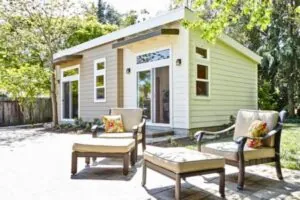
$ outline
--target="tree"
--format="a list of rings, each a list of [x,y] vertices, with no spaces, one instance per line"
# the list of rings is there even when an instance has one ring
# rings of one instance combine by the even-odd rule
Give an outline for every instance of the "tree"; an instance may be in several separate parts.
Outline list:
[[[77,23],[70,23],[71,18],[75,19],[78,14],[74,5],[68,1],[60,1],[56,0],[43,2],[38,0],[25,0],[23,1],[7,0],[0,5],[0,18],[11,27],[12,36],[11,40],[18,40],[21,38],[23,50],[20,54],[25,56],[30,55],[30,52],[37,52],[39,59],[42,64],[42,66],[48,68],[51,72],[51,87],[50,91],[52,104],[53,121],[55,125],[58,123],[57,109],[55,67],[53,58],[53,54],[59,50],[65,48],[65,42],[72,34]],[[75,8],[71,10],[68,8]]]
[[[98,21],[103,24],[110,24],[117,25],[119,26],[121,22],[121,14],[115,10],[115,8],[106,2],[102,1],[103,0],[98,0],[98,9],[97,13]]]
[[[0,85],[0,89],[7,91],[7,96],[14,100],[17,100],[24,111],[26,107],[29,111],[30,116],[29,117],[30,121],[32,121],[32,116],[33,106],[36,101],[36,97],[47,94],[50,88],[50,70],[46,70],[38,65],[34,66],[29,65],[25,65],[18,68],[10,68],[0,67],[0,78],[1,80]]]
[[[124,14],[124,15],[121,25],[122,27],[126,27],[137,23],[138,15],[136,11],[134,10],[130,10],[128,13]]]
[[[114,31],[118,29],[119,28],[115,25],[105,24],[100,24],[95,16],[91,16],[89,15],[81,20],[77,21],[77,28],[72,35],[70,35],[66,42],[66,47],[71,47],[82,43],[101,36],[109,33]]]

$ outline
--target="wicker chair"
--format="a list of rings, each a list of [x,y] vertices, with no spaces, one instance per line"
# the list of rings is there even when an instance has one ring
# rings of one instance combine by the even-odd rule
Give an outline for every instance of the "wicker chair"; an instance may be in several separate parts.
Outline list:
[[[235,166],[239,168],[238,182],[237,189],[242,191],[244,188],[245,167],[265,163],[275,162],[278,179],[283,180],[281,169],[280,158],[280,142],[283,122],[287,114],[286,110],[279,113],[275,111],[242,110],[240,110],[237,116],[236,123],[230,127],[224,130],[216,132],[204,131],[199,131],[195,133],[198,145],[198,151],[224,156],[226,163],[227,164]],[[248,136],[248,129],[252,122],[258,119],[266,122],[269,132],[264,137],[256,138],[262,140],[264,145],[262,148],[251,148],[244,144],[246,144],[247,139],[255,139]],[[233,141],[231,142],[208,143],[201,146],[201,142],[204,135],[214,135],[223,134],[231,130],[234,130]]]
[[[93,137],[102,138],[111,138],[115,139],[117,138],[122,139],[131,138],[135,139],[135,159],[137,159],[138,145],[140,143],[142,143],[143,152],[144,151],[146,147],[146,119],[143,115],[143,110],[139,108],[113,108],[109,110],[109,115],[121,115],[122,117],[124,127],[125,131],[124,133],[104,133],[104,127],[95,125],[92,127],[92,131]],[[98,133],[101,129],[103,133],[99,134]]]

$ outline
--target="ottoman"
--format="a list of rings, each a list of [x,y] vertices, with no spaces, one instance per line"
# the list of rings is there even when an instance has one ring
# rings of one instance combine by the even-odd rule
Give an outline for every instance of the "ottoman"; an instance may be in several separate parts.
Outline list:
[[[219,190],[221,197],[225,198],[225,191],[224,193],[225,185],[225,161],[223,157],[210,154],[187,149],[178,147],[176,148],[168,148],[152,147],[148,147],[144,152],[143,176],[142,181],[142,186],[145,186],[146,182],[146,169],[149,168],[157,172],[176,180],[175,193],[175,199],[178,200],[180,199],[181,182],[181,178],[185,179],[187,177],[206,174],[214,173],[218,173],[220,176],[219,186]]]
[[[77,172],[77,157],[86,157],[86,164],[89,165],[90,161],[90,157],[96,158],[97,157],[119,157],[123,158],[123,174],[126,175],[128,174],[129,162],[129,155],[131,159],[131,165],[133,166],[135,163],[135,139],[108,139],[96,138],[92,138],[86,141],[82,141],[79,143],[73,143],[72,161],[71,172],[74,176]]]

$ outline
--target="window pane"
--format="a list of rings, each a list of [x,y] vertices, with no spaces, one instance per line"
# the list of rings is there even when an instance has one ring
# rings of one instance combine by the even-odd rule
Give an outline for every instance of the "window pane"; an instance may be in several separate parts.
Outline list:
[[[101,76],[97,76],[96,79],[96,87],[103,87],[104,85],[104,77],[102,74]]]
[[[63,72],[63,77],[71,76],[79,74],[78,73],[78,68],[73,69],[69,70]]]
[[[170,51],[169,49],[165,49],[165,50],[158,51],[145,54],[138,56],[137,57],[137,64],[140,64],[150,62],[166,59],[169,59],[170,57]]]
[[[99,101],[99,99],[104,99],[105,97],[105,88],[97,88],[96,91],[97,91],[96,95],[97,93],[96,97]]]
[[[97,63],[97,70],[101,70],[105,68],[105,66],[104,62],[99,62],[101,63]]]
[[[203,58],[207,59],[207,50],[199,47],[196,47],[196,53],[202,57]]]
[[[199,96],[208,96],[208,82],[196,81],[196,95]]]
[[[197,65],[197,78],[200,79],[208,79],[208,70],[207,68],[209,67],[202,65]]]

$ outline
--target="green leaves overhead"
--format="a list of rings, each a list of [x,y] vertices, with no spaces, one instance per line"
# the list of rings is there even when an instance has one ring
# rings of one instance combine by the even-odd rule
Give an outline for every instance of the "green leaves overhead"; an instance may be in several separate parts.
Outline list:
[[[200,37],[208,41],[213,42],[231,25],[237,23],[242,17],[247,16],[248,19],[247,26],[248,29],[253,29],[255,26],[261,30],[266,30],[266,29],[270,23],[272,10],[273,8],[271,0],[258,1],[260,0],[218,0],[214,1],[200,0],[195,0],[192,5],[192,9],[197,13],[197,18],[194,20],[187,20],[183,21],[183,25],[188,28],[199,31]]]

